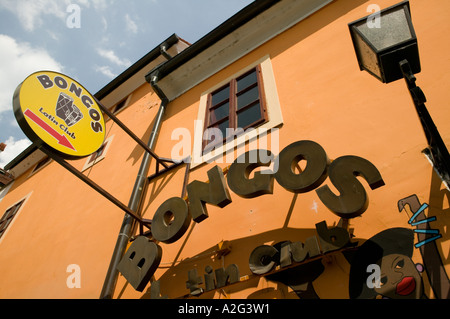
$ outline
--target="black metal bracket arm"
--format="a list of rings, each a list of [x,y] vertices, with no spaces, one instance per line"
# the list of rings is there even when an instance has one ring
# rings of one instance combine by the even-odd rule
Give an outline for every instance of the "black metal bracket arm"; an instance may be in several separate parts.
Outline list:
[[[402,60],[399,64],[416,109],[419,118],[421,123],[428,143],[428,147],[422,151],[430,159],[434,166],[434,168],[442,180],[448,188],[450,185],[450,155],[447,148],[442,139],[425,105],[426,98],[421,88],[416,85],[416,79],[407,60]]]
[[[104,113],[122,129],[127,134],[138,144],[147,152],[157,161],[157,170],[159,169],[159,165],[161,165],[166,169],[170,167],[165,163],[168,162],[174,164],[175,164],[175,161],[171,159],[161,158],[156,154],[139,138],[123,123],[107,108],[99,101],[96,98],[96,101],[99,107],[102,111]]]
[[[43,143],[37,146],[51,158],[57,162],[63,167],[108,200],[133,218],[139,223],[141,232],[142,234],[144,226],[151,230],[152,220],[143,218],[140,216],[139,211],[135,211],[123,203],[99,185],[79,171],[62,157],[53,152]],[[97,100],[96,101],[102,111],[139,145],[156,160],[156,173],[147,178],[150,179],[168,172],[186,162],[190,161],[188,157],[180,161],[167,158],[163,158],[154,153],[152,149],[148,146],[140,139],[123,123],[110,111]],[[164,167],[161,170],[160,166]]]

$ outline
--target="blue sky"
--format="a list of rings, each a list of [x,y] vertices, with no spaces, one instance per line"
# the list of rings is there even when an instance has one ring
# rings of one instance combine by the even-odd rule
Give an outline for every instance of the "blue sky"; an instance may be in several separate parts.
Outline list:
[[[0,153],[0,167],[2,168],[31,143],[18,126],[12,111],[12,98],[15,88],[31,73],[41,70],[54,70],[65,74],[77,80],[93,94],[97,92],[114,78],[168,37],[174,33],[192,44],[240,10],[252,2],[252,0],[87,0],[0,0],[0,141],[7,144],[5,151]]]

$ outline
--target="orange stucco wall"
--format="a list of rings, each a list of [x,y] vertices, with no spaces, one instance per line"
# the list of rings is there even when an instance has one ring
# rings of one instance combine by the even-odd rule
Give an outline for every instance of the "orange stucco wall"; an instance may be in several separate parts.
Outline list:
[[[2,286],[0,294],[4,298],[98,298],[122,222],[123,212],[55,162],[51,163],[29,178],[32,168],[15,181],[7,195],[0,203],[2,211],[31,193],[27,201],[10,226],[1,243],[1,258]],[[142,149],[116,125],[108,121],[106,127],[107,137],[114,136],[111,147],[104,159],[83,173],[125,204],[128,203],[143,153]],[[152,122],[159,104],[149,86],[143,86],[134,92],[130,102],[133,106],[122,111],[118,116],[125,123],[132,126],[135,133],[147,140],[150,133],[148,127]],[[72,271],[67,272],[67,267],[73,264],[79,265],[81,272],[81,289],[68,289],[66,282]],[[69,162],[80,171],[88,158]],[[135,121],[138,117],[141,121],[138,126]]]
[[[338,0],[243,57],[170,103],[158,139],[155,152],[162,157],[170,157],[172,147],[178,142],[170,139],[174,128],[185,127],[193,132],[201,94],[215,85],[266,55],[270,55],[284,122],[279,131],[279,150],[298,140],[311,140],[321,144],[331,160],[347,154],[366,158],[377,167],[386,185],[372,191],[362,179],[370,200],[368,210],[360,217],[350,220],[355,242],[363,241],[388,228],[401,227],[411,228],[406,211],[398,212],[397,204],[400,199],[416,193],[421,203],[429,204],[428,216],[437,216],[433,226],[443,236],[436,243],[443,262],[448,261],[449,249],[448,223],[449,193],[421,151],[428,145],[404,81],[383,84],[365,72],[359,71],[347,24],[367,14],[366,8],[372,2]],[[0,205],[2,211],[31,192],[28,202],[0,243],[0,298],[95,298],[99,296],[124,213],[92,191],[56,163],[52,163],[36,175],[28,179],[26,174],[18,179]],[[184,236],[173,244],[159,244],[163,251],[162,261],[152,280],[160,280],[162,295],[177,298],[190,294],[186,286],[188,270],[197,269],[201,278],[207,265],[215,269],[232,264],[239,266],[242,282],[203,294],[201,298],[297,298],[291,287],[252,274],[248,266],[248,258],[255,247],[289,240],[295,242],[316,235],[315,224],[325,220],[329,226],[336,226],[340,218],[325,207],[314,191],[302,194],[292,194],[275,182],[274,193],[251,199],[243,199],[231,192],[232,203],[223,208],[208,205],[209,218],[200,223],[192,223]],[[410,0],[412,17],[419,44],[422,72],[417,75],[418,83],[428,98],[427,107],[445,142],[450,141],[450,128],[446,124],[450,114],[447,108],[449,80],[445,76],[450,65],[446,52],[450,49],[446,31],[450,29],[450,3],[439,0]],[[109,121],[107,128],[114,139],[105,159],[85,173],[126,204],[129,198],[143,151]],[[350,264],[339,252],[322,260],[324,271],[311,282],[319,298],[348,298]],[[118,115],[143,140],[147,139],[159,104],[149,85],[144,85],[133,94],[130,106]],[[181,195],[184,175],[184,166],[150,182],[143,206],[144,217],[151,219],[158,206],[168,198]],[[150,285],[142,292],[136,292],[123,276],[119,276],[114,298],[149,298]],[[78,264],[81,268],[81,288],[69,289],[66,284],[68,264]],[[215,165],[225,168],[229,163],[205,164],[190,170],[189,180],[207,181],[207,171]],[[214,252],[221,241],[230,241],[232,251],[220,259]],[[435,295],[424,275],[424,292],[429,298]],[[395,4],[393,0],[381,0],[376,3],[382,8]],[[415,248],[412,261],[422,263],[419,251]],[[73,164],[79,169],[84,165],[84,159]],[[324,183],[335,191],[328,178]],[[443,264],[448,274],[450,264]]]

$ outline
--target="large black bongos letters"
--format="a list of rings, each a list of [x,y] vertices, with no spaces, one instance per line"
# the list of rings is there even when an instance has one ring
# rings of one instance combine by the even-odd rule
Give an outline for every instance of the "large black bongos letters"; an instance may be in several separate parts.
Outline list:
[[[356,156],[342,156],[331,162],[324,149],[314,141],[302,140],[293,143],[284,148],[276,158],[269,150],[251,150],[238,157],[229,168],[226,183],[223,170],[216,165],[207,171],[209,181],[205,182],[195,180],[187,185],[188,202],[176,196],[167,200],[155,211],[151,227],[153,239],[169,244],[175,242],[185,234],[192,220],[199,223],[208,218],[206,203],[223,208],[232,202],[228,187],[237,195],[243,198],[251,198],[273,193],[275,179],[286,190],[295,193],[305,193],[315,189],[319,198],[328,209],[339,217],[347,219],[357,217],[364,213],[368,206],[368,198],[365,189],[357,177],[362,176],[373,190],[384,185],[383,179],[375,166],[367,160]],[[161,248],[155,243],[145,237],[141,236],[134,241],[121,261],[118,268],[136,290],[141,291],[158,267],[161,259]],[[281,256],[280,264],[284,267],[293,261],[298,262],[306,258],[315,256],[320,253],[317,238],[308,238],[304,244],[299,242],[284,245],[279,253],[274,247],[264,245],[256,248],[250,256],[249,264],[252,272],[256,274],[264,274],[271,270],[275,264],[274,255]],[[346,229],[336,228],[328,229],[325,222],[316,225],[323,252],[335,250],[345,246],[350,239]],[[190,291],[197,291],[198,286],[196,270],[190,273]],[[321,186],[329,176],[331,182],[340,193],[336,196],[327,185]],[[273,164],[275,170],[256,171],[250,179],[251,172],[260,167],[268,167]],[[306,161],[306,167],[297,174],[294,169],[299,166],[299,161]],[[238,269],[230,270],[230,276],[235,279]],[[228,277],[220,276],[221,280],[226,282]],[[220,270],[215,276],[222,274]],[[209,272],[207,278],[212,278]]]
[[[368,206],[368,199],[367,194],[364,188],[357,178],[358,176],[362,176],[368,183],[372,190],[384,185],[384,182],[377,168],[370,162],[360,157],[354,156],[344,156],[333,161],[329,168],[329,176],[332,183],[341,194],[338,196],[333,194],[327,185],[316,190],[316,192],[322,202],[327,208],[340,217],[345,218],[353,218],[359,216],[364,213]]]

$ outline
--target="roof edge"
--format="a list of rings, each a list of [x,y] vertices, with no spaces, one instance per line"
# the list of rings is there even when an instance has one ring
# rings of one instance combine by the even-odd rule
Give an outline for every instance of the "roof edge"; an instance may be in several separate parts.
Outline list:
[[[162,54],[160,49],[162,45],[167,45],[169,49],[172,46],[182,39],[174,33],[165,40],[158,45],[144,56],[128,68],[116,77],[110,82],[96,93],[94,95],[99,101],[105,97],[134,75],[146,65]]]
[[[253,2],[224,22],[180,53],[176,56],[157,67],[148,73],[145,78],[147,82],[151,83],[152,74],[157,71],[159,80],[163,78],[174,70],[188,61],[229,34],[237,29],[272,6],[281,1],[282,0],[258,0]]]
[[[38,147],[34,144],[32,144],[28,147],[17,156],[11,161],[6,165],[5,164],[4,170],[8,171],[8,170],[12,169],[38,149]]]

